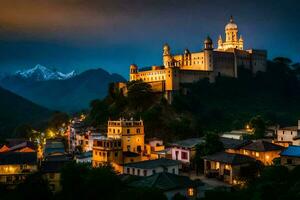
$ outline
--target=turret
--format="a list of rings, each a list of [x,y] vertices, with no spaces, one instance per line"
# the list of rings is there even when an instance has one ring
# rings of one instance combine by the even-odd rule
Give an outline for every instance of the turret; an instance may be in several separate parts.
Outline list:
[[[131,64],[130,67],[130,81],[132,81],[137,80],[138,72],[138,68],[135,64]]]
[[[170,51],[171,51],[170,46],[167,44],[166,43],[163,47],[163,65],[167,68],[171,66],[172,58]]]
[[[219,35],[218,42],[218,49],[221,49],[223,45],[223,41],[221,35]]]
[[[204,49],[207,50],[212,50],[213,48],[213,44],[212,40],[208,35],[204,42]]]
[[[204,42],[204,66],[205,70],[211,71],[213,68],[213,44],[212,40],[208,35]]]
[[[138,73],[138,68],[135,64],[131,64],[130,67],[130,74],[134,74]]]

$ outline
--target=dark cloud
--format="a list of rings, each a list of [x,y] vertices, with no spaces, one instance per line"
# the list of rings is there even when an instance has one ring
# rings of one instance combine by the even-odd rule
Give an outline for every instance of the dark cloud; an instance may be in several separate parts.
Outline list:
[[[270,57],[281,55],[288,56],[295,60],[300,61],[298,54],[300,50],[299,29],[300,3],[296,0],[215,0],[85,0],[0,0],[0,69],[12,71],[22,66],[31,66],[37,63],[48,65],[54,65],[67,71],[72,68],[77,68],[81,70],[94,66],[102,66],[109,70],[126,74],[128,65],[133,61],[141,65],[161,64],[161,45],[165,42],[169,42],[174,52],[178,52],[185,48],[193,50],[198,50],[202,48],[202,41],[209,33],[216,42],[217,35],[224,33],[224,27],[230,15],[234,15],[247,47],[265,48],[269,50]]]

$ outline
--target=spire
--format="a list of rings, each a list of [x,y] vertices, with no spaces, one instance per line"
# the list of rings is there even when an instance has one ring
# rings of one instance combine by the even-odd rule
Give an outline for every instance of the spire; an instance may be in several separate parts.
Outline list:
[[[220,34],[218,40],[221,41],[222,41],[222,36]]]
[[[233,23],[234,22],[233,17],[231,14],[230,19],[230,23]]]

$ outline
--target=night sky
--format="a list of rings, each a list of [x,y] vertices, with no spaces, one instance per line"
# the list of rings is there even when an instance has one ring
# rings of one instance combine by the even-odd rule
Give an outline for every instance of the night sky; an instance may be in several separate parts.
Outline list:
[[[25,69],[40,64],[66,72],[74,69],[81,72],[87,69],[101,67],[111,72],[119,73],[128,78],[128,67],[132,62],[141,67],[161,64],[162,45],[166,42],[170,45],[173,53],[180,53],[187,47],[192,51],[202,50],[204,38],[209,34],[212,38],[216,46],[218,34],[224,34],[224,28],[232,14],[244,39],[246,48],[257,48],[268,49],[269,59],[278,56],[287,56],[296,62],[300,62],[300,1],[295,0],[179,0],[50,0],[0,0],[0,72],[12,72],[18,69]]]

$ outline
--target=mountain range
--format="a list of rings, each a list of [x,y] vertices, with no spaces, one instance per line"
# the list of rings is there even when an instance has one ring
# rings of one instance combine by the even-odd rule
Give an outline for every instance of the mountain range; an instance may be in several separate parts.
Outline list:
[[[0,86],[35,103],[52,110],[56,110],[68,112],[76,112],[89,107],[90,101],[105,97],[107,94],[108,85],[113,82],[126,81],[121,75],[115,74],[111,74],[101,68],[88,70],[77,75],[74,71],[66,74],[50,69],[40,65],[38,65],[33,68],[28,70],[18,71],[14,74],[6,76],[0,79]]]
[[[15,128],[20,125],[28,123],[29,124],[36,125],[41,123],[49,118],[52,112],[44,107],[37,105],[11,92],[0,87],[0,99],[1,97],[0,106],[0,138],[5,137],[13,137],[12,133]]]
[[[21,78],[25,79],[29,79],[35,81],[39,81],[58,80],[65,80],[73,77],[76,76],[76,72],[74,71],[71,72],[66,74],[53,69],[50,69],[44,66],[37,64],[34,68],[26,70],[20,70],[15,73],[15,75]]]

